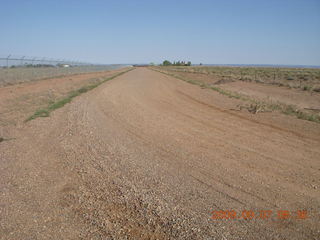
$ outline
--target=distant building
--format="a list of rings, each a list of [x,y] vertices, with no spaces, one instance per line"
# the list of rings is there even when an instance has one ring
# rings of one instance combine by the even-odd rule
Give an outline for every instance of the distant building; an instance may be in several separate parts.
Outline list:
[[[57,64],[58,67],[62,67],[67,68],[71,66],[68,64]]]

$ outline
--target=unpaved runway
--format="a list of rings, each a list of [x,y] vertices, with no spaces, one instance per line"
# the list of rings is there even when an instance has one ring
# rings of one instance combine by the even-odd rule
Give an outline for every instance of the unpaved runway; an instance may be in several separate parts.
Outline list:
[[[0,205],[1,217],[0,239],[319,239],[320,179],[320,128],[318,124],[275,114],[252,115],[229,110],[234,104],[233,100],[212,91],[198,87],[145,68],[137,68],[77,98],[71,103],[53,113],[50,118],[37,119],[11,130],[12,140],[0,142],[1,200]],[[237,219],[211,219],[213,210],[233,211],[237,212]],[[285,219],[279,219],[278,210],[287,210],[291,215]],[[255,215],[252,219],[243,219],[242,212],[252,210]],[[272,211],[269,219],[259,219],[262,210]],[[299,209],[307,212],[306,220],[297,218]]]

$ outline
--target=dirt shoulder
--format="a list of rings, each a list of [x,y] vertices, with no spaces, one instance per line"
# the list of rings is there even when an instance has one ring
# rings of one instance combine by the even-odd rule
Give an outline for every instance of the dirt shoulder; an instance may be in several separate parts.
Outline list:
[[[227,97],[218,93],[145,68],[137,68],[78,97],[64,107],[57,110],[48,118],[39,118],[11,129],[10,136],[14,139],[0,143],[1,172],[0,235],[2,239],[235,239],[318,239],[320,198],[318,192],[320,185],[320,168],[319,161],[320,125],[274,112],[258,114],[232,110],[240,100]],[[232,210],[237,213],[237,219],[212,219],[213,211]],[[253,219],[243,219],[242,211],[254,211]],[[261,210],[272,211],[269,219],[259,218]],[[280,219],[278,213],[284,210],[290,213],[288,218]],[[297,213],[301,210],[307,211],[307,217],[299,220]]]
[[[319,109],[320,112],[320,94],[313,92],[308,92],[295,89],[289,89],[284,87],[280,87],[255,83],[236,81],[238,82],[234,82],[223,84],[218,85],[226,90],[235,91],[252,97],[261,100],[279,102],[284,103],[290,105],[294,105],[302,109]]]
[[[19,124],[29,116],[33,114],[33,112],[65,96],[70,92],[81,87],[101,81],[106,78],[110,77],[125,70],[124,68],[120,69],[107,71],[94,73],[78,74],[61,77],[29,82],[3,87],[0,88],[0,126],[7,126]]]
[[[320,119],[320,93],[312,91],[304,91],[300,89],[284,87],[262,83],[251,82],[236,80],[234,78],[222,77],[218,77],[214,75],[199,73],[185,72],[180,69],[176,70],[169,68],[164,67],[156,69],[178,77],[190,82],[194,82],[199,85],[203,84],[208,88],[216,88],[232,93],[231,95],[250,101],[244,101],[244,104],[248,103],[259,103],[259,105],[270,105],[266,109],[266,111],[271,111],[283,109],[282,112],[289,112],[289,114],[296,115],[304,119],[309,119],[304,114],[308,115],[312,118]]]

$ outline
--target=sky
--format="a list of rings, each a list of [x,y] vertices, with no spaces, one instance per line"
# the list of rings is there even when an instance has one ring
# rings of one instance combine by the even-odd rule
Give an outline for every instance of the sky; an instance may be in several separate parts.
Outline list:
[[[52,1],[46,0],[0,0],[0,55],[11,54],[86,61],[86,62],[110,64],[115,63],[159,63],[166,59],[171,60],[189,60],[193,63],[216,64],[274,64],[297,65],[320,65],[320,0],[180,0],[118,0],[112,1],[86,0],[56,0]]]

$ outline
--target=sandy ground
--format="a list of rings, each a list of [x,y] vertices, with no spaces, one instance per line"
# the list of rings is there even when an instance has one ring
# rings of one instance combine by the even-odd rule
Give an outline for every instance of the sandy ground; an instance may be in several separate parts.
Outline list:
[[[279,87],[275,86],[256,83],[237,81],[238,82],[227,83],[222,85],[222,88],[227,90],[234,91],[253,97],[257,99],[270,101],[284,103],[290,105],[294,105],[300,108],[305,109],[305,108],[318,109],[320,110],[320,94],[314,92],[302,91],[298,89],[289,89],[285,87]]]
[[[122,69],[121,69],[92,73],[78,74],[42,80],[28,82],[4,87],[0,87],[0,126],[14,125],[18,124],[29,116],[35,111],[40,108],[48,105],[49,103],[67,95],[71,91],[75,90],[83,86],[100,81],[124,70]]]
[[[238,102],[217,93],[145,68],[137,68],[77,98],[71,103],[53,113],[50,118],[42,118],[23,124],[1,126],[9,140],[0,143],[0,197],[0,239],[319,239],[320,233],[320,161],[320,124],[314,123],[275,113],[250,114],[231,110]],[[212,219],[212,210],[231,210],[237,213],[236,219]],[[269,219],[258,218],[261,210],[272,211]],[[278,210],[287,210],[291,214],[285,219],[279,219]],[[243,219],[242,211],[254,211],[253,219]],[[304,210],[307,214],[306,219],[299,219],[296,212]]]
[[[276,103],[283,103],[289,105],[293,105],[300,109],[317,109],[316,113],[320,111],[320,93],[315,92],[311,91],[304,91],[300,89],[291,88],[285,87],[281,87],[274,85],[259,83],[242,81],[238,80],[231,80],[227,78],[220,79],[215,76],[206,74],[192,73],[181,72],[173,71],[168,72],[181,76],[187,79],[195,80],[209,85],[216,86],[223,89],[239,93],[250,97],[259,100]],[[163,68],[162,68],[161,71],[169,71]]]

